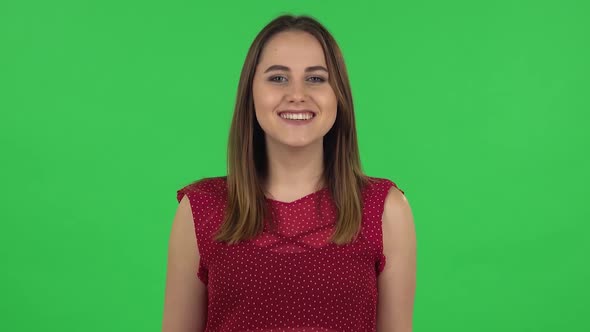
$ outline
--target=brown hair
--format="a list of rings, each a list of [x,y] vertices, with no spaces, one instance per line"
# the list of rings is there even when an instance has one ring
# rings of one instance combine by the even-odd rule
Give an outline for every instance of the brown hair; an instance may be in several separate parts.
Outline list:
[[[267,163],[264,133],[256,120],[252,92],[253,79],[260,55],[267,41],[275,34],[285,31],[304,31],[314,36],[322,46],[329,73],[329,83],[333,89],[338,101],[336,121],[323,140],[324,162],[323,179],[338,211],[336,227],[330,241],[339,245],[354,241],[360,232],[362,213],[362,203],[361,190],[371,179],[362,172],[357,140],[352,95],[344,60],[339,47],[333,37],[323,25],[310,16],[281,15],[270,22],[260,31],[249,48],[240,76],[235,107],[228,140],[227,177],[228,198],[224,221],[213,239],[231,244],[256,236],[263,231],[264,222],[269,213],[265,196],[261,183],[267,176]],[[277,226],[269,219],[272,227]]]

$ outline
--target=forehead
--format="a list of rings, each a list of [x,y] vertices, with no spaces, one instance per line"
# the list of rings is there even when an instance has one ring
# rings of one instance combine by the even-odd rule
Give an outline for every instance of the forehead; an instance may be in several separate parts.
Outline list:
[[[325,65],[325,59],[323,50],[319,41],[312,35],[306,32],[298,31],[286,31],[278,33],[269,39],[262,50],[259,63],[267,65],[277,64],[281,64],[289,66],[295,66],[299,65],[304,66],[321,65]]]

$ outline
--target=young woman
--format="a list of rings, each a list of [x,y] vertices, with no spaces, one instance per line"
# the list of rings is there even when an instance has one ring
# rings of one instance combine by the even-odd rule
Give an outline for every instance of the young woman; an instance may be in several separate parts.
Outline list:
[[[415,290],[416,242],[412,212],[403,192],[392,180],[367,176],[362,172],[357,142],[352,96],[345,64],[340,49],[331,34],[316,20],[308,16],[283,15],[275,19],[262,29],[250,47],[240,77],[236,104],[229,137],[227,175],[199,180],[177,191],[179,204],[170,235],[163,323],[163,332],[214,331],[352,331],[409,332],[412,328],[412,316]]]

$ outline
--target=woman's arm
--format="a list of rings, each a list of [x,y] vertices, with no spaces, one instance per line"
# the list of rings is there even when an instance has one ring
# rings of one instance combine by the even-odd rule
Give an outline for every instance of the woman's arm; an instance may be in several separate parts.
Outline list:
[[[207,289],[205,284],[197,278],[197,270],[200,258],[198,250],[192,213],[189,198],[185,195],[180,202],[174,218],[169,239],[166,281],[162,328],[162,332],[200,332],[205,330],[207,315]]]
[[[384,269],[378,277],[379,298],[377,312],[377,332],[412,332],[412,324],[414,299],[416,284],[416,237],[413,217],[409,203],[406,198],[399,190],[391,188],[385,200],[384,210],[382,219],[383,239],[383,252],[386,257]]]

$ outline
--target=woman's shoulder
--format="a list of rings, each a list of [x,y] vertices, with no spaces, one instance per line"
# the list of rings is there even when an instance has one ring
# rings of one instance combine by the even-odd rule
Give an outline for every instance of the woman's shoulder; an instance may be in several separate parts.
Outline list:
[[[191,196],[199,195],[209,197],[221,197],[226,193],[227,189],[226,180],[226,176],[218,176],[214,177],[209,177],[201,178],[190,183],[177,190],[177,198],[179,202],[185,194]]]
[[[395,182],[389,178],[385,177],[366,176],[367,180],[368,180],[364,191],[372,192],[379,191],[388,191],[392,187],[396,188],[403,193],[405,192],[401,189],[400,189],[396,182]]]

